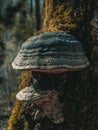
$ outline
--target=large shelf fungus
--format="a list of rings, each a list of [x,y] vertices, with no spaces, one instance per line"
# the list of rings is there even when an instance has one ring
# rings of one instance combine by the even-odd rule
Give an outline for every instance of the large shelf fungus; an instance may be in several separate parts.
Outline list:
[[[63,32],[45,32],[47,33],[43,33],[37,36],[32,37],[29,39],[24,43],[23,44],[18,54],[12,64],[12,65],[14,69],[23,70],[27,69],[34,71],[42,72],[57,73],[61,73],[67,71],[71,71],[80,70],[85,68],[88,67],[89,63],[84,51],[80,42],[81,41],[76,40],[75,37],[69,34],[67,34]]]

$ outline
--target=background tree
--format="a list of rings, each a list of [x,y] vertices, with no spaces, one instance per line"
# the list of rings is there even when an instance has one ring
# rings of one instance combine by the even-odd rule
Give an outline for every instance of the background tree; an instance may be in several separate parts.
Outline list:
[[[41,26],[41,20],[40,7],[40,0],[35,0],[35,4],[36,12],[35,10],[36,20],[36,25],[37,31],[40,30]]]

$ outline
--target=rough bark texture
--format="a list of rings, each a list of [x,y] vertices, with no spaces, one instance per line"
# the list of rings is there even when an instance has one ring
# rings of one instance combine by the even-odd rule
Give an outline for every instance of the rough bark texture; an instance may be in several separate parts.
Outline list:
[[[95,9],[91,23],[92,27],[92,31],[91,32],[93,41],[92,44],[93,47],[92,52],[93,66],[94,71],[93,72],[93,76],[97,78],[98,74],[98,1],[96,0]]]
[[[77,0],[76,2],[72,0],[68,1],[69,2],[64,2],[64,0],[46,0],[45,3],[45,17],[43,31],[66,31],[70,33],[75,35],[77,39],[79,39],[83,44],[83,46],[91,64],[90,68],[86,69],[82,71],[72,72],[65,73],[61,75],[50,75],[51,79],[53,80],[54,88],[54,89],[58,90],[61,94],[60,97],[60,101],[64,104],[63,107],[65,121],[61,124],[54,124],[47,118],[45,118],[37,122],[34,122],[32,118],[34,114],[33,115],[34,111],[32,104],[33,103],[28,103],[24,106],[26,106],[24,114],[30,130],[97,130],[97,116],[96,118],[97,112],[97,91],[98,81],[97,83],[98,75],[98,67],[97,69],[98,63],[97,65],[98,57],[98,45],[97,47],[98,38],[96,41],[96,35],[98,36],[97,32],[92,34],[92,40],[90,35],[91,31],[90,30],[95,28],[94,24],[93,23],[97,22],[92,22],[92,29],[90,25],[91,24],[91,19],[93,19],[92,21],[94,21],[96,15],[98,18],[98,13],[94,13],[98,11],[98,4],[97,0],[96,1],[90,0],[84,1],[86,0]],[[10,129],[9,127],[9,130],[20,130],[18,129]],[[68,20],[64,23],[63,24],[64,19]],[[60,27],[58,23],[58,22],[62,23]],[[64,16],[62,12],[65,12]],[[66,14],[66,9],[67,11],[67,16]],[[94,46],[93,50],[92,46]],[[24,129],[19,128],[22,130]]]

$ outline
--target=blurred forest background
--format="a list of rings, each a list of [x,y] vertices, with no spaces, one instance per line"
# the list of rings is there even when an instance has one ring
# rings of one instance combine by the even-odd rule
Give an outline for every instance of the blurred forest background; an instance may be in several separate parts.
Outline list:
[[[2,119],[5,115],[5,118],[10,116],[12,108],[13,105],[15,100],[15,96],[18,90],[18,86],[20,82],[21,78],[20,73],[22,72],[14,71],[12,68],[11,64],[17,53],[21,45],[25,40],[33,35],[36,31],[40,29],[42,21],[43,6],[43,0],[4,0],[0,0],[0,130],[1,130],[2,124],[2,122],[1,117]]]

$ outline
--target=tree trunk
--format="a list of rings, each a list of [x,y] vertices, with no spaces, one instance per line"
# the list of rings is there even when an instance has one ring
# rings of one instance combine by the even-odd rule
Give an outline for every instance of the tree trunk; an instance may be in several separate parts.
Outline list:
[[[30,0],[30,14],[32,18],[32,14],[33,8],[32,6],[33,4],[32,0]]]
[[[97,46],[95,47],[97,55],[96,57],[94,56],[92,52],[93,41],[91,35],[91,20],[93,15],[95,19],[95,15],[93,14],[95,9],[95,5],[96,5],[98,9],[98,3],[97,1],[89,0],[85,1],[85,0],[82,1],[78,0],[76,2],[72,0],[66,2],[59,0],[46,0],[45,3],[45,14],[43,30],[44,32],[51,31],[64,31],[73,34],[77,39],[81,41],[85,51],[91,64],[89,68],[82,71],[73,72],[69,72],[65,74],[67,77],[67,82],[61,86],[59,91],[63,91],[64,92],[62,96],[62,101],[64,104],[63,108],[64,110],[64,115],[65,119],[64,123],[60,124],[57,125],[50,122],[49,120],[45,119],[40,122],[39,128],[36,128],[36,130],[55,130],[53,129],[60,130],[97,130],[97,124],[96,113],[97,109],[96,105],[97,99],[97,87],[98,83],[96,79],[98,79],[98,77],[95,78],[95,73],[98,74],[98,70],[97,63],[95,68],[94,63],[97,61],[94,58],[98,57],[98,49]],[[98,18],[98,13],[96,13],[96,14]],[[64,10],[65,12],[63,16],[63,14]],[[97,72],[94,71],[97,69]],[[93,56],[93,60],[92,57],[92,55]],[[95,70],[93,68],[94,66]],[[95,49],[94,52],[95,54]],[[64,81],[63,77],[62,78]]]

